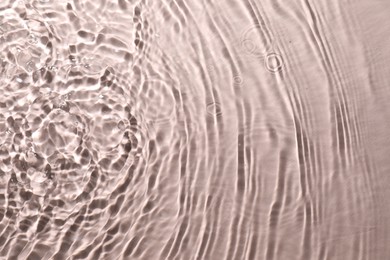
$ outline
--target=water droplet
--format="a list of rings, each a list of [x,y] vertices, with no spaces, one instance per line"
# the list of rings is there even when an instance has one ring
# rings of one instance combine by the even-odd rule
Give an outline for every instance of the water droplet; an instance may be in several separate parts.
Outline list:
[[[279,54],[273,53],[269,54],[268,54],[265,60],[265,65],[266,69],[270,72],[275,73],[281,70],[283,66],[283,61],[282,57]]]

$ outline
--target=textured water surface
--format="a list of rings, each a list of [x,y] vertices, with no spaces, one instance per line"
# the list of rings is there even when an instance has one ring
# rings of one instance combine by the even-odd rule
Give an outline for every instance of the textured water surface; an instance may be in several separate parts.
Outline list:
[[[390,3],[378,0],[338,1],[223,0],[219,1],[41,0],[0,0],[0,259],[60,259],[229,260],[353,260],[390,259],[390,160],[390,53],[389,22]]]

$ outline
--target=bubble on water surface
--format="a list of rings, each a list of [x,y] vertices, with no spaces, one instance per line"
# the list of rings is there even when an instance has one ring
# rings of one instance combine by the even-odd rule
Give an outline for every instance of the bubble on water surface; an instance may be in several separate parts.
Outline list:
[[[212,116],[218,116],[222,115],[222,109],[221,104],[217,102],[212,102],[214,103],[209,103],[206,108],[208,114]]]
[[[117,125],[118,129],[121,129],[119,130],[124,131],[126,127],[126,124],[124,120],[120,120]]]
[[[27,62],[26,65],[26,69],[28,72],[32,72],[38,69],[37,68],[37,67],[34,61],[32,60],[31,60]]]
[[[271,42],[265,33],[264,30],[263,26],[262,26],[258,24],[252,26],[245,30],[241,37],[241,45],[245,51],[247,53],[257,57],[261,57],[265,55],[267,51],[271,48]]]
[[[233,77],[233,79],[234,83],[239,85],[243,83],[243,80],[241,76],[237,75]]]
[[[276,53],[271,53],[267,55],[265,61],[265,66],[268,71],[274,73],[278,72],[281,70],[282,70],[284,64],[281,55],[280,55]]]
[[[37,44],[38,42],[37,36],[31,33],[32,34],[29,34],[27,41],[29,44]]]
[[[48,67],[49,70],[54,72],[58,71],[58,67],[54,65]]]

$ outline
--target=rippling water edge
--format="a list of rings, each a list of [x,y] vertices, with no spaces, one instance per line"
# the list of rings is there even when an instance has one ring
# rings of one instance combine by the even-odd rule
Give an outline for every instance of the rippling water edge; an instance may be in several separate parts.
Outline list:
[[[145,259],[308,260],[338,259],[343,260],[389,259],[390,208],[387,200],[389,196],[390,106],[390,71],[389,4],[380,0],[336,1],[202,1],[56,0],[1,0],[0,9],[0,259],[56,260],[67,259]]]

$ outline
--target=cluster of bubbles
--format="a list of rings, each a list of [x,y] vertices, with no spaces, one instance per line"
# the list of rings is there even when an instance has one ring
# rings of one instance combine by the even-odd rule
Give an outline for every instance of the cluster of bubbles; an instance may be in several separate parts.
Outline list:
[[[282,56],[274,51],[274,44],[272,40],[265,34],[261,25],[257,24],[246,29],[242,35],[241,42],[242,47],[246,53],[256,58],[264,59],[264,65],[267,70],[272,73],[276,73],[282,70],[284,65],[284,60],[283,62]]]

